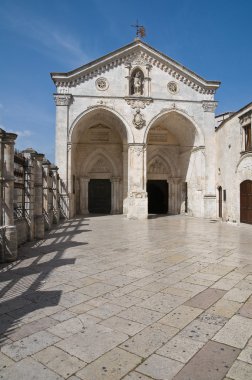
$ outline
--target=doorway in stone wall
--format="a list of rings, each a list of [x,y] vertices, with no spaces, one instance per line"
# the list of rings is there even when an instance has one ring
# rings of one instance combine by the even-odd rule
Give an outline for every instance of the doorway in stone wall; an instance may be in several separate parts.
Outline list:
[[[241,223],[245,223],[252,224],[252,181],[250,180],[244,180],[240,185],[240,221]]]
[[[91,179],[89,183],[88,194],[88,199],[89,211],[90,213],[109,214],[111,211],[111,181],[108,179]]]
[[[166,180],[149,180],[147,181],[148,203],[148,213],[151,214],[167,214],[168,212],[168,184]]]
[[[218,212],[219,218],[222,218],[222,188],[220,185],[218,188]]]

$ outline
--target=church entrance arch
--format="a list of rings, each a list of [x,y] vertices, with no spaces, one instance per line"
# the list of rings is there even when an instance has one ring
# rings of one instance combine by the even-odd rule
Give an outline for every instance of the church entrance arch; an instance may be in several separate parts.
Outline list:
[[[244,180],[240,185],[240,221],[241,223],[245,223],[252,224],[252,181],[250,180]]]
[[[147,145],[147,190],[149,199],[149,210],[153,210],[156,206],[156,210],[163,213],[176,214],[187,213],[198,216],[203,208],[204,170],[205,172],[204,158],[201,151],[203,138],[199,131],[189,118],[177,110],[172,109],[162,113],[151,122],[147,129],[146,141]],[[163,202],[164,193],[168,199]],[[156,193],[153,189],[155,185]],[[157,181],[156,183],[151,181]]]
[[[71,135],[71,160],[70,171],[75,181],[75,192],[73,195],[73,201],[75,210],[75,214],[83,214],[94,213],[105,214],[110,213],[115,214],[123,212],[123,203],[127,196],[127,133],[126,128],[120,118],[108,110],[102,109],[95,109],[82,117],[74,128]]]

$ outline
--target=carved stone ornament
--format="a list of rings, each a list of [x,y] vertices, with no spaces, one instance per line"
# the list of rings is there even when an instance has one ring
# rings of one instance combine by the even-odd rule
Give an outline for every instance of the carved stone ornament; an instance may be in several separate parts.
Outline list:
[[[211,101],[203,101],[202,105],[204,112],[214,112],[217,106],[217,102]]]
[[[153,99],[149,98],[143,99],[139,99],[125,98],[126,101],[128,105],[130,105],[132,109],[136,109],[136,108],[140,109],[144,109],[146,106],[150,105],[153,101]]]
[[[244,126],[251,123],[252,117],[252,111],[250,111],[240,116],[239,119],[241,126]]]
[[[178,89],[179,91],[177,83],[173,81],[171,81],[167,84],[167,88],[168,90],[171,94],[175,94],[178,93]]]
[[[137,129],[141,129],[144,125],[145,127],[146,121],[144,119],[142,114],[141,113],[139,107],[136,111],[136,112],[133,119],[133,123]]]
[[[103,77],[100,77],[96,80],[95,85],[96,83],[96,88],[100,91],[104,91],[108,89],[109,85],[107,79]]]
[[[129,192],[129,198],[147,198],[147,193],[143,191],[133,191]]]
[[[55,102],[56,106],[67,106],[71,103],[72,97],[72,95],[70,94],[55,94],[54,97]]]
[[[100,157],[93,167],[91,171],[93,173],[105,173],[110,172],[110,170],[106,162],[101,158]]]
[[[149,168],[148,172],[154,174],[165,174],[167,170],[166,169],[161,161],[157,158],[154,161],[153,160],[149,166]]]
[[[144,66],[149,64],[148,59],[141,54],[141,52],[139,52],[133,55],[129,58],[127,63],[131,63],[133,65],[142,65]]]

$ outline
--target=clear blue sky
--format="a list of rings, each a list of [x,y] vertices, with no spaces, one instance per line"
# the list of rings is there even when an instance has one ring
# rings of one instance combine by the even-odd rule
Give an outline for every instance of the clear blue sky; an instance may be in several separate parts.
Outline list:
[[[87,0],[0,0],[0,66],[1,70],[0,125],[5,130],[18,132],[17,149],[32,147],[54,161],[54,143],[55,107],[52,95],[55,89],[50,77],[49,72],[63,72],[71,70],[131,42],[134,37],[134,30],[131,26],[137,18],[147,29],[146,42],[200,75],[209,80],[219,80],[223,83],[215,98],[220,102],[216,113],[236,110],[252,101],[252,50],[251,46],[252,28],[252,0],[213,0],[209,1],[199,0]]]

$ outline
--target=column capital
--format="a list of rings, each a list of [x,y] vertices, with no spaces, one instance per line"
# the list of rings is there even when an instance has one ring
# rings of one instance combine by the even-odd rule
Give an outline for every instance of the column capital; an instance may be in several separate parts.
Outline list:
[[[111,180],[111,182],[120,182],[121,178],[122,177],[112,177]]]
[[[0,128],[0,141],[6,144],[14,144],[17,137],[17,134],[13,133],[11,133],[7,132]]]
[[[66,106],[70,105],[71,102],[73,97],[72,98],[72,94],[60,94],[56,93],[55,95],[54,93],[54,98],[56,106]]]

